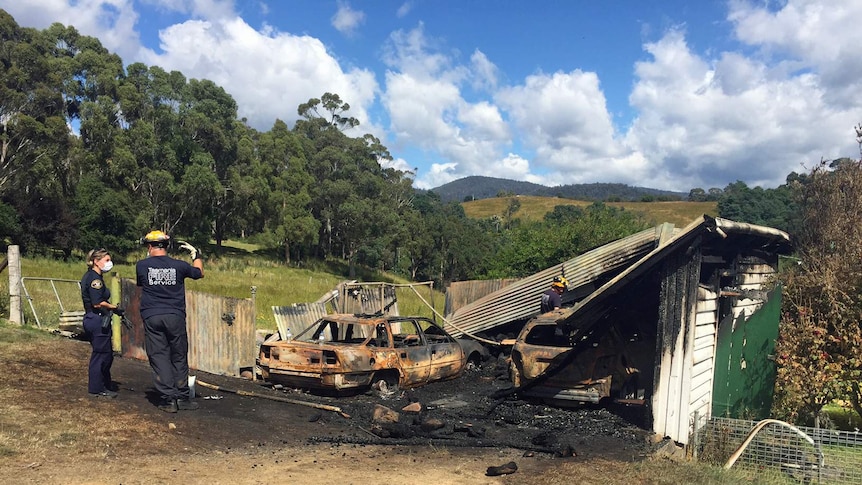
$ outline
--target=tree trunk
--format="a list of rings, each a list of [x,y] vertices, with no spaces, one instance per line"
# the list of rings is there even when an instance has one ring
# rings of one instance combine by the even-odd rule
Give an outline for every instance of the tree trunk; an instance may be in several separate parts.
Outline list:
[[[852,407],[859,417],[862,417],[862,389],[858,383],[853,383],[852,388],[851,399]]]

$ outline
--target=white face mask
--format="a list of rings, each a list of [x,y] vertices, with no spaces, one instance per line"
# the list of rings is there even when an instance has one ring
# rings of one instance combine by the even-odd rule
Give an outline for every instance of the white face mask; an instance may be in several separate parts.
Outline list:
[[[112,261],[108,261],[101,267],[101,271],[104,273],[110,272],[113,267],[113,263]]]

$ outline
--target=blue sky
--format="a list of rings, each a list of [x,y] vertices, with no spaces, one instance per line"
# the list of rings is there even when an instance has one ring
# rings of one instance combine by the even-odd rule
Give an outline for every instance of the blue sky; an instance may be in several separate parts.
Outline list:
[[[396,167],[414,172],[414,186],[427,189],[473,174],[529,181],[546,185],[609,182],[681,191],[724,186],[740,179],[750,186],[775,187],[792,171],[803,172],[821,160],[846,156],[860,158],[854,127],[862,121],[862,60],[857,47],[862,44],[862,2],[831,0],[568,1],[436,0],[247,0],[0,0],[0,4],[20,25],[42,29],[54,22],[75,26],[81,33],[95,37],[129,63],[137,61],[181,72],[189,78],[210,79],[225,88],[238,102],[239,114],[258,130],[268,130],[277,118],[293,124],[299,104],[330,91],[341,96],[361,124],[348,135],[375,134],[390,150]]]

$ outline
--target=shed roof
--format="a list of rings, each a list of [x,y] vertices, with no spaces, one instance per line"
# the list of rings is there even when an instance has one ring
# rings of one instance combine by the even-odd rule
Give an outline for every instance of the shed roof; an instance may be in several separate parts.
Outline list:
[[[725,246],[741,249],[757,249],[768,253],[787,254],[791,249],[790,236],[785,232],[774,228],[739,222],[703,215],[665,241],[660,241],[657,247],[585,298],[572,307],[562,310],[556,322],[572,324],[576,320],[587,320],[584,325],[577,326],[579,334],[584,334],[597,320],[589,317],[599,313],[609,299],[628,284],[646,273],[675,251],[701,245],[714,247]]]

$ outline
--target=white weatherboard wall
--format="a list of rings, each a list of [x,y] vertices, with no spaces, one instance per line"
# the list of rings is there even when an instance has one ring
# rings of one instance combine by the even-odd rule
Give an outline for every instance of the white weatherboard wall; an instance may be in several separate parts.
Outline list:
[[[661,299],[664,303],[660,310],[660,327],[657,335],[658,343],[658,376],[652,396],[653,412],[653,430],[658,434],[669,437],[679,443],[687,444],[690,426],[689,417],[695,325],[697,305],[697,278],[699,274],[700,257],[692,258],[683,254],[678,254],[669,259],[668,272],[663,278]]]
[[[718,293],[715,289],[704,285],[699,285],[698,292],[697,311],[695,319],[695,326],[692,359],[692,372],[690,396],[690,413],[693,420],[697,416],[697,422],[692,422],[695,427],[700,428],[708,419],[711,413],[712,401],[715,350],[718,310]]]
[[[672,345],[660,349],[660,380],[653,396],[654,431],[679,443],[687,444],[693,431],[707,422],[711,414],[713,395],[717,330],[719,319],[719,289],[702,284],[697,286],[695,306],[688,305],[684,297],[678,302],[682,311],[673,317],[679,319],[681,325],[672,337]],[[735,297],[731,308],[735,322],[738,317],[746,319],[764,305],[767,285],[773,280],[776,269],[770,265],[759,262],[745,262],[745,258],[738,258],[734,268],[734,290],[742,291],[745,296]]]

